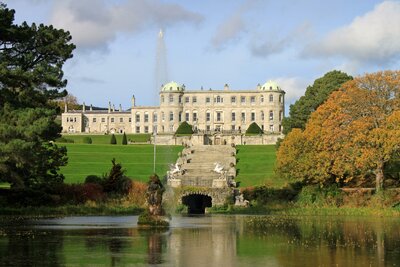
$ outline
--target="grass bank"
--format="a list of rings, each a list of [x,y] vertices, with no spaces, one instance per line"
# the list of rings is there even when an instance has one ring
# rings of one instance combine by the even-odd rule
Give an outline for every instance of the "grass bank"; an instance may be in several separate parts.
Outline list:
[[[274,167],[276,159],[276,150],[274,145],[238,145],[237,148],[237,170],[238,174],[235,180],[240,182],[240,186],[244,187],[260,185],[267,185],[271,187],[282,187],[285,183],[285,181],[278,179],[274,177]]]
[[[144,182],[148,181],[149,175],[153,173],[154,146],[150,145],[118,145],[96,144],[83,144],[69,143],[60,145],[66,146],[68,153],[68,165],[61,168],[61,173],[64,174],[66,183],[82,183],[88,175],[101,175],[109,171],[111,167],[111,161],[114,157],[118,161],[126,171],[126,175],[134,180]],[[182,146],[158,146],[156,150],[156,173],[162,177],[169,168],[169,164],[174,163],[177,158],[178,152],[182,150]]]

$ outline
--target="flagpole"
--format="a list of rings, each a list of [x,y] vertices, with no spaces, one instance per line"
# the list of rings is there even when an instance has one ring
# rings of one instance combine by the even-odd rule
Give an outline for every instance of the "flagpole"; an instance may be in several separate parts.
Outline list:
[[[154,128],[153,133],[153,143],[154,141],[153,148],[153,173],[156,173],[156,128]]]

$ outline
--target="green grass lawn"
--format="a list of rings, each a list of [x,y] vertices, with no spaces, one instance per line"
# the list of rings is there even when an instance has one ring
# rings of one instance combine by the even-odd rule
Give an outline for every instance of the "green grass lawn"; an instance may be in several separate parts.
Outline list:
[[[61,168],[61,173],[65,174],[65,183],[74,183],[83,182],[87,175],[101,175],[109,171],[112,165],[111,161],[114,157],[117,163],[121,163],[122,167],[127,170],[126,175],[137,181],[148,181],[149,176],[153,173],[153,145],[130,145],[82,144],[70,143],[68,144],[58,144],[67,147],[68,153],[68,165]],[[157,146],[156,172],[160,177],[164,176],[169,168],[169,164],[176,162],[178,152],[182,150],[182,146]]]
[[[111,134],[107,135],[92,135],[88,134],[82,135],[69,134],[65,134],[61,136],[67,139],[75,140],[74,141],[74,143],[83,143],[83,138],[86,137],[90,137],[92,140],[92,144],[110,144],[111,137],[112,135]],[[127,139],[132,141],[135,142],[146,142],[151,139],[150,138],[151,134],[127,134]],[[115,134],[116,140],[117,140],[117,144],[121,144],[122,140],[123,134]]]
[[[276,151],[274,145],[238,145],[237,148],[237,159],[238,161],[237,165],[238,175],[235,181],[240,181],[240,186],[243,187],[258,185],[262,185],[266,184],[269,186],[280,187],[284,184],[283,180],[274,178],[274,166],[276,159]]]

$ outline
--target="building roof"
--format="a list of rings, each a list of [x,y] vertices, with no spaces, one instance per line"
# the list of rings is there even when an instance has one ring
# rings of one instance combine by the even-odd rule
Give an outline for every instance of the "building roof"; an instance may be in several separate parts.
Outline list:
[[[268,81],[261,86],[260,85],[259,90],[264,91],[272,91],[270,90],[277,91],[281,91],[281,89],[276,82],[270,80]]]
[[[180,85],[177,83],[173,81],[170,82],[162,86],[161,91],[164,92],[177,92],[184,91],[185,87],[184,85]]]

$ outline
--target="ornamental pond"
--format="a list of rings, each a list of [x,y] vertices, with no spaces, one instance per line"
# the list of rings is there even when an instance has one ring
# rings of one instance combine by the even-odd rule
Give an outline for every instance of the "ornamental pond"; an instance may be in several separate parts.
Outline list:
[[[278,216],[220,215],[205,215],[201,216],[180,216],[172,218],[170,230],[145,230],[137,227],[137,216],[95,216],[34,219],[1,218],[0,231],[0,266],[194,266],[362,266],[400,266],[400,218],[348,217],[320,217],[306,216],[300,217]]]

